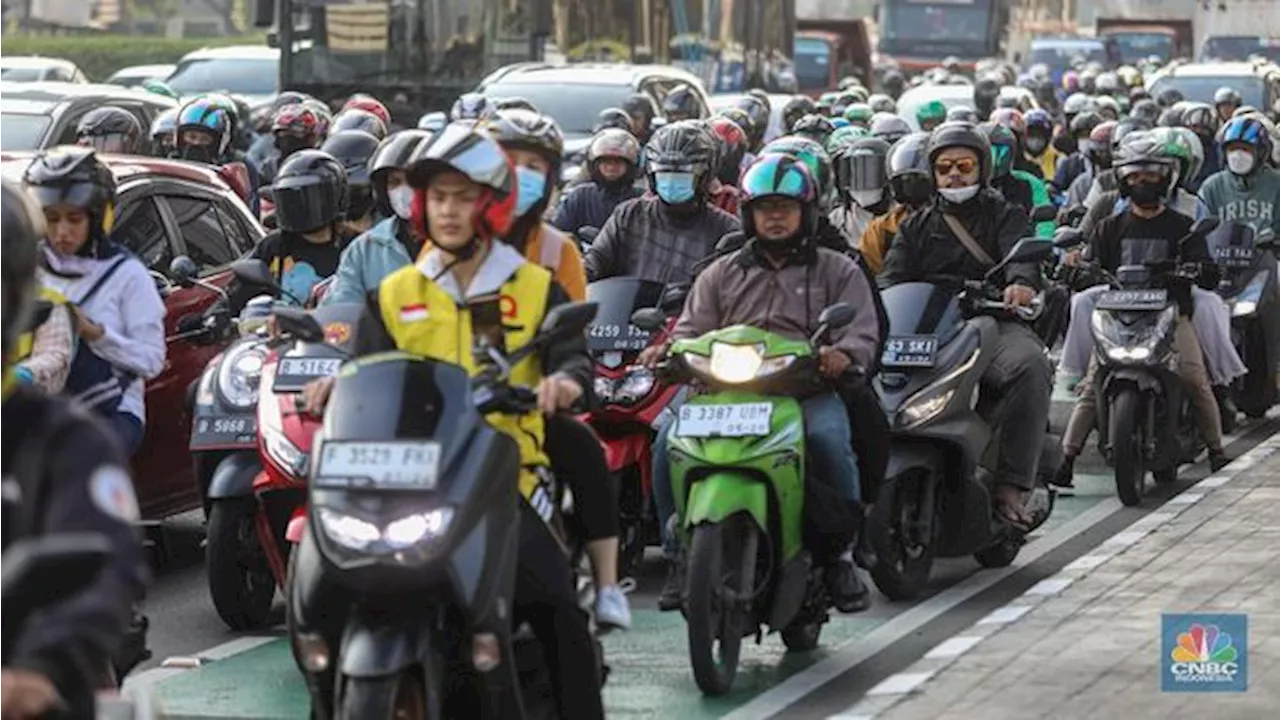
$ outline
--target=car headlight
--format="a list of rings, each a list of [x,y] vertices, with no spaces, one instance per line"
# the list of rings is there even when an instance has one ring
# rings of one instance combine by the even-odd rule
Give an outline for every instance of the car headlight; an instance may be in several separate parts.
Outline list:
[[[1162,310],[1155,324],[1134,330],[1120,322],[1116,317],[1106,313],[1094,312],[1091,321],[1094,337],[1099,348],[1112,360],[1119,362],[1143,362],[1151,358],[1161,340],[1169,335],[1177,317],[1177,305],[1172,305]]]
[[[686,360],[694,370],[707,373],[716,380],[731,384],[739,384],[770,376],[787,368],[795,362],[797,355],[785,355],[764,359],[762,345],[738,345],[717,342],[712,344],[710,360],[699,356],[686,354]]]
[[[287,472],[291,473],[295,477],[305,476],[309,458],[308,454],[297,448],[281,431],[266,427],[261,429],[268,456]]]
[[[266,352],[257,344],[247,343],[230,349],[224,357],[218,371],[218,390],[225,402],[234,407],[246,409],[254,405],[257,401],[263,366],[266,359]]]
[[[1231,300],[1231,317],[1241,317],[1254,314],[1257,310],[1268,279],[1268,272],[1264,270],[1256,274],[1242,291]]]
[[[935,381],[914,394],[903,403],[896,416],[896,423],[900,429],[910,428],[924,423],[941,413],[949,404],[965,374],[975,365],[981,351],[976,347],[964,362]]]
[[[362,551],[372,548],[387,552],[398,551],[440,537],[447,531],[454,514],[453,507],[441,507],[426,511],[412,514],[391,521],[382,528],[372,522],[326,508],[320,508],[317,514],[322,528],[329,539],[351,549]]]

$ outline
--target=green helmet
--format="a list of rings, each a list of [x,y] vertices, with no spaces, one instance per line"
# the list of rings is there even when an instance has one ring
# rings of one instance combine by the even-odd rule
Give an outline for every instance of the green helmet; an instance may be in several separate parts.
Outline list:
[[[1198,137],[1190,128],[1180,127],[1159,127],[1152,130],[1150,134],[1163,144],[1165,151],[1178,162],[1180,184],[1183,185],[1194,180],[1204,163],[1204,149]]]
[[[145,90],[154,94],[161,95],[175,99],[179,99],[179,94],[170,87],[166,82],[156,79],[149,79],[142,82],[141,87]]]
[[[838,148],[853,142],[868,135],[868,132],[863,128],[853,125],[847,125],[836,130],[828,137],[825,150],[830,154],[834,154]]]
[[[869,126],[871,118],[874,113],[870,105],[864,102],[856,102],[848,106],[843,113],[843,117],[851,123],[865,128]]]
[[[921,105],[916,112],[916,117],[917,121],[922,127],[927,123],[932,123],[936,124],[946,121],[947,109],[941,100],[932,100]]]
[[[838,91],[829,91],[821,94],[816,103],[817,107],[821,109],[828,110],[834,105],[842,93]]]
[[[821,144],[809,138],[793,135],[775,139],[763,148],[760,155],[781,154],[791,155],[799,159],[807,166],[818,185],[818,195],[820,199],[826,198],[832,187],[832,167],[830,157]]]

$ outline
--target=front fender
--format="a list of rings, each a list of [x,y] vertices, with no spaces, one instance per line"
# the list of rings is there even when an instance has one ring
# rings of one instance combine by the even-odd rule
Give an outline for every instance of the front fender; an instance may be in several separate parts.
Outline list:
[[[1161,380],[1158,376],[1144,369],[1138,368],[1121,367],[1108,372],[1102,383],[1102,396],[1109,398],[1115,388],[1122,384],[1128,384],[1136,387],[1141,392],[1162,392],[1163,388]]]
[[[690,489],[685,508],[684,527],[691,528],[704,522],[718,523],[739,512],[746,512],[753,518],[763,533],[768,534],[768,488],[766,483],[747,474],[735,472],[715,472],[694,483]]]
[[[238,451],[229,454],[220,461],[211,478],[208,491],[208,499],[225,499],[252,496],[255,476],[262,470],[260,459],[256,451]]]
[[[344,630],[341,647],[340,671],[346,677],[382,677],[398,675],[402,670],[417,665],[431,647],[430,624],[426,622],[412,622],[404,625],[394,624],[370,624],[357,613],[350,617]]]

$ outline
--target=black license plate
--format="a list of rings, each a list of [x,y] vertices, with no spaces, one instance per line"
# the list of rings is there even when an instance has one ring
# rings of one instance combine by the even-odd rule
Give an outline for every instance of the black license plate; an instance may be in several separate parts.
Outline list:
[[[1103,292],[1100,296],[1096,305],[1096,309],[1111,310],[1159,310],[1164,308],[1167,303],[1167,289],[1142,289],[1140,290],[1115,290]]]
[[[914,335],[910,336],[893,336],[887,340],[882,358],[882,365],[886,367],[932,367],[935,363],[935,359],[937,348],[937,337],[930,335]]]
[[[600,323],[590,325],[587,330],[588,349],[592,352],[625,351],[638,351],[643,349],[649,344],[650,333],[633,325]]]
[[[1253,266],[1255,259],[1255,249],[1251,247],[1237,247],[1229,246],[1216,248],[1215,253],[1215,259],[1220,266],[1227,269],[1247,269]]]
[[[190,444],[191,448],[256,444],[257,426],[256,413],[233,415],[199,416],[194,420]]]

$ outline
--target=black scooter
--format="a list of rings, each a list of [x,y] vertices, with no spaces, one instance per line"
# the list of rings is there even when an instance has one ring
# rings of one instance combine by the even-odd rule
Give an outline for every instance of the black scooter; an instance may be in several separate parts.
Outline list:
[[[520,523],[519,454],[513,440],[484,421],[488,413],[524,414],[536,405],[532,390],[507,383],[509,368],[551,340],[583,332],[597,310],[593,304],[571,304],[551,310],[534,342],[505,356],[489,347],[484,353],[493,363],[473,380],[462,367],[394,352],[349,362],[339,373],[312,456],[307,530],[290,566],[287,620],[295,659],[307,679],[315,717],[353,718],[414,717],[518,718],[547,716],[551,694],[534,643],[515,643],[512,611]],[[312,318],[296,311],[277,312],[282,328],[299,337],[324,337]],[[558,505],[539,486],[529,504],[536,509]]]
[[[1277,286],[1276,240],[1269,228],[1257,234],[1248,224],[1233,222],[1223,224],[1206,236],[1206,242],[1223,272],[1217,291],[1231,309],[1232,341],[1249,372],[1235,382],[1232,389],[1235,405],[1251,419],[1263,418],[1269,408],[1278,402],[1277,374],[1280,369],[1280,290]],[[1224,411],[1224,431],[1229,423]]]

